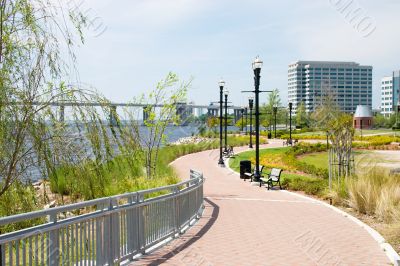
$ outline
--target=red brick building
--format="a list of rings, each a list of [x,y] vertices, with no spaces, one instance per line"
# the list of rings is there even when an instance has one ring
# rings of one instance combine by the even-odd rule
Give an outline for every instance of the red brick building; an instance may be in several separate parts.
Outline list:
[[[353,122],[354,128],[359,129],[371,129],[373,125],[373,114],[371,108],[368,106],[358,105],[354,117]]]

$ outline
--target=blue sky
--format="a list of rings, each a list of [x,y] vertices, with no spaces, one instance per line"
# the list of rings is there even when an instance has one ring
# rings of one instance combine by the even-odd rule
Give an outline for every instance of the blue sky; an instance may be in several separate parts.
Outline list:
[[[251,89],[253,85],[251,63],[258,54],[264,62],[261,83],[262,89],[279,88],[283,104],[287,103],[287,72],[288,64],[298,59],[307,60],[354,61],[374,67],[374,107],[379,105],[379,87],[381,76],[390,75],[392,70],[400,69],[399,29],[400,21],[398,14],[400,7],[400,0],[301,0],[260,1],[218,0],[85,0],[80,10],[87,13],[93,24],[86,32],[86,44],[77,50],[78,62],[81,81],[92,86],[114,102],[127,101],[151,88],[170,71],[177,73],[181,78],[187,80],[193,77],[192,87],[187,97],[199,104],[207,104],[218,99],[218,80],[223,77],[231,92],[231,99],[236,105],[245,104],[247,96],[239,92],[244,89]],[[345,17],[347,11],[356,11],[360,12],[360,18],[367,18],[362,26],[357,29],[358,24]],[[346,12],[340,12],[340,6],[353,1]],[[367,30],[376,28],[366,37]],[[264,94],[263,101],[268,97]]]

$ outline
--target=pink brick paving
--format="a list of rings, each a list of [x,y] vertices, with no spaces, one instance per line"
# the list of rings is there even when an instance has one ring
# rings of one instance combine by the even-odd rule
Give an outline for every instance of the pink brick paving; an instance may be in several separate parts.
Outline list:
[[[179,238],[137,261],[132,262],[132,265],[219,265],[375,265],[390,265],[389,261],[374,239],[363,229],[343,216],[324,206],[284,192],[276,191],[268,191],[264,188],[254,187],[226,169],[217,167],[218,151],[206,151],[200,153],[188,155],[177,160],[173,164],[182,179],[187,179],[190,168],[202,171],[206,177],[205,188],[205,210],[202,218],[187,232]],[[268,147],[282,146],[280,142],[268,144]],[[242,148],[234,151],[246,150]]]

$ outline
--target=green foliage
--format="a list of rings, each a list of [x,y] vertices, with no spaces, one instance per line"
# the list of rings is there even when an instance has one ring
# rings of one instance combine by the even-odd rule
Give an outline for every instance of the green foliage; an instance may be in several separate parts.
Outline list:
[[[304,162],[297,159],[297,156],[303,155],[309,153],[319,152],[326,151],[326,145],[318,143],[314,145],[301,143],[299,145],[293,146],[293,148],[286,152],[285,156],[283,158],[284,163],[288,165],[292,166],[300,171],[316,176],[324,178],[328,178],[329,174],[327,169],[317,167],[313,165]]]
[[[391,129],[396,123],[396,114],[391,115],[386,117],[381,114],[378,114],[374,116],[373,121],[373,126],[376,128],[389,128]]]
[[[380,136],[366,136],[361,138],[360,136],[355,137],[356,140],[361,140],[364,142],[355,142],[353,143],[353,147],[359,148],[363,148],[376,147],[390,144],[393,142],[400,142],[400,137],[387,135],[382,135]]]
[[[356,177],[347,181],[348,201],[351,207],[364,214],[375,215],[382,220],[389,223],[399,221],[400,215],[400,175],[392,176],[388,175],[388,173],[378,168],[372,168]]]
[[[217,130],[217,128],[220,124],[219,122],[219,118],[217,117],[211,116],[209,117],[208,117],[206,121],[207,127],[213,131],[214,132],[218,131]]]
[[[309,123],[308,115],[307,115],[305,106],[304,102],[301,102],[297,107],[296,114],[295,118],[296,124],[297,127],[304,128],[308,127]]]
[[[146,173],[148,178],[153,178],[156,172],[158,164],[157,163],[159,154],[159,150],[162,144],[165,144],[166,140],[165,130],[168,125],[173,124],[178,124],[181,122],[181,118],[177,112],[177,108],[179,108],[179,104],[185,101],[187,90],[190,86],[191,82],[187,82],[179,83],[179,78],[175,73],[169,72],[165,79],[164,79],[159,82],[154,90],[150,92],[148,96],[143,98],[147,105],[144,110],[148,118],[143,122],[148,129],[148,132],[146,136],[141,136],[141,140],[145,147],[145,155]],[[156,111],[156,106],[162,105],[161,110]]]
[[[39,208],[40,206],[35,194],[35,189],[30,185],[25,185],[18,181],[13,183],[10,187],[2,196],[0,202],[0,217],[3,217],[21,213],[31,212]],[[40,223],[42,219],[36,219],[31,221],[24,221],[19,223],[11,224],[6,226],[0,227],[0,232],[2,233],[9,232],[21,229],[33,225]]]
[[[324,179],[308,177],[295,177],[297,178],[289,179],[284,179],[282,183],[282,185],[288,189],[296,191],[304,191],[306,194],[320,196],[322,197],[324,195],[326,190],[328,186],[328,181]]]
[[[75,58],[73,49],[83,38],[81,29],[85,23],[85,17],[77,10],[66,10],[63,4],[53,5],[44,0],[31,1],[25,0],[10,0],[1,2],[0,9],[0,134],[0,196],[6,192],[14,183],[22,180],[27,174],[27,165],[35,167],[44,172],[52,171],[51,165],[56,161],[65,159],[69,154],[65,128],[57,120],[57,113],[48,102],[65,100],[73,102],[89,95],[68,86],[62,81],[67,73],[71,72],[65,62],[73,62],[69,67],[73,68]],[[68,54],[70,58],[61,58],[63,54]],[[31,102],[41,102],[35,106]]]
[[[239,127],[239,130],[242,130],[243,127],[243,131],[246,126],[246,122],[245,118],[241,119],[241,118],[237,120],[239,121],[236,121],[235,125],[238,129]]]
[[[281,107],[281,101],[278,89],[274,89],[271,93],[268,93],[268,99],[266,104],[261,107],[261,109],[260,124],[264,127],[268,127],[272,124],[274,123],[275,118],[274,111],[274,107],[278,107],[277,110],[276,116],[277,124],[287,123],[286,122],[287,114],[287,110],[283,108],[278,108]]]

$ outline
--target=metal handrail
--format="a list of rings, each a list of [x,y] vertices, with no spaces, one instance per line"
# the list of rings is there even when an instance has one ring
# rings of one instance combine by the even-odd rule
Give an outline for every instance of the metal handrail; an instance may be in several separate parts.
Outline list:
[[[0,218],[0,227],[40,218],[44,221],[41,224],[20,230],[0,235],[0,265],[112,265],[117,264],[124,260],[131,259],[164,240],[177,235],[181,233],[182,228],[190,224],[194,219],[199,218],[203,207],[203,187],[204,179],[202,173],[191,170],[189,180],[173,185],[88,201],[38,211]],[[85,209],[85,213],[66,218],[65,213],[81,210]],[[156,197],[147,198],[149,194],[165,191],[168,192]]]

